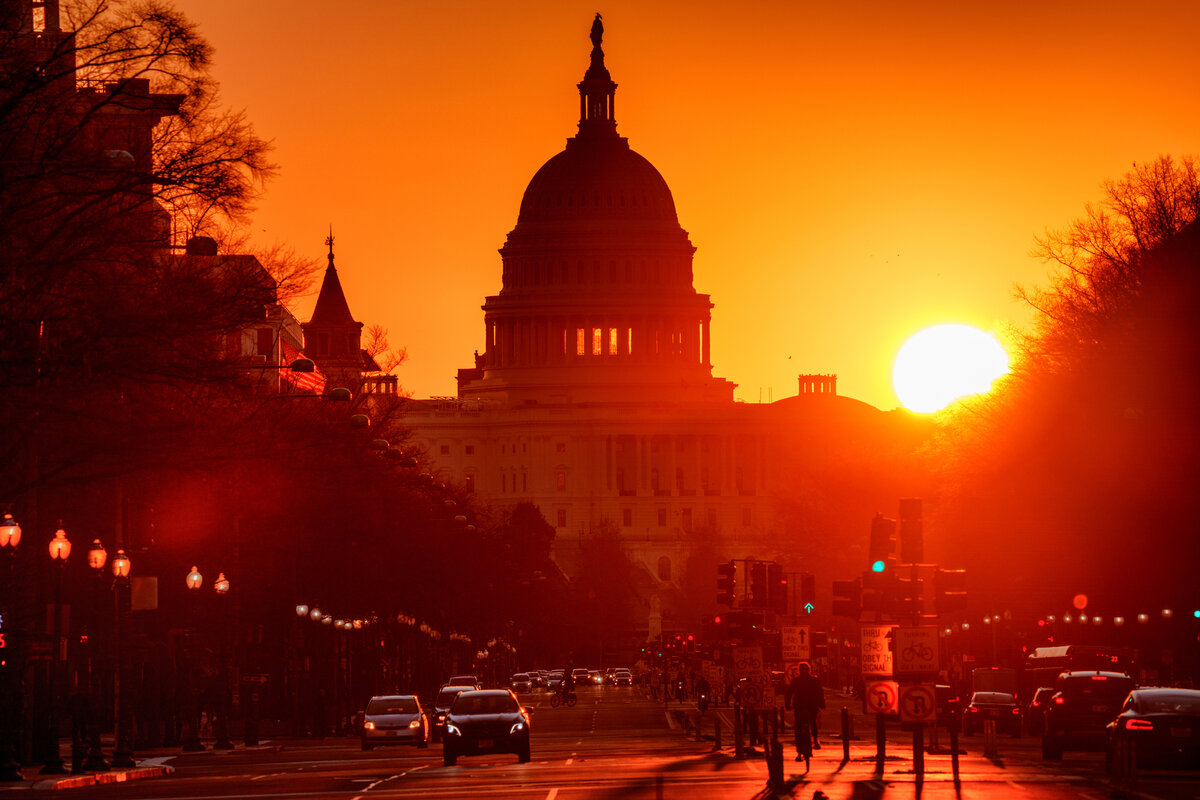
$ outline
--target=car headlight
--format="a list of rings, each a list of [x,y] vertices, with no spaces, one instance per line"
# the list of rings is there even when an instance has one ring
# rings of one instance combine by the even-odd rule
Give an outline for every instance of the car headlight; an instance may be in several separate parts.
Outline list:
[[[422,724],[420,719],[415,719],[409,723],[408,727],[413,729],[420,728]]]
[[[510,732],[510,736],[518,733],[525,729],[525,723],[522,721],[518,721],[511,727]]]
[[[456,736],[460,736],[461,732],[456,726],[451,723],[447,722],[445,726],[447,735],[448,734]]]
[[[364,722],[364,730],[375,730],[375,723],[369,720]]]

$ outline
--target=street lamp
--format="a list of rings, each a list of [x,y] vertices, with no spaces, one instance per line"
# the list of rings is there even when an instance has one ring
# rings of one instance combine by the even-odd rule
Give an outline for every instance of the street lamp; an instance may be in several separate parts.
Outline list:
[[[5,554],[6,571],[3,598],[6,609],[14,607],[13,599],[16,595],[13,568],[17,547],[21,538],[21,528],[10,513],[5,513],[0,524],[0,551]],[[17,721],[14,714],[5,714],[0,720],[0,782],[14,782],[23,780],[16,754]],[[11,664],[0,675],[0,696],[9,701],[10,709],[15,707],[19,684],[16,677],[19,667]]]
[[[22,531],[21,527],[14,519],[11,513],[5,513],[2,522],[0,522],[0,548],[3,548],[6,552],[13,553],[20,542]]]
[[[87,556],[87,564],[93,571],[93,590],[94,600],[91,618],[95,623],[88,640],[92,656],[88,664],[89,688],[88,722],[87,720],[88,749],[82,769],[86,771],[106,771],[109,767],[104,758],[100,737],[100,682],[97,663],[99,654],[97,645],[99,628],[99,612],[104,568],[107,562],[107,552],[98,537],[93,542]],[[82,749],[82,741],[77,743]]]
[[[109,564],[114,578],[114,605],[116,656],[116,669],[114,682],[115,726],[115,745],[112,760],[112,766],[124,768],[133,767],[131,704],[122,695],[122,685],[127,682],[128,672],[125,668],[126,654],[125,640],[128,623],[126,612],[129,606],[129,576],[131,572],[131,560],[123,548],[119,548]]]
[[[228,735],[228,718],[231,712],[232,702],[229,685],[230,679],[229,661],[230,655],[227,643],[231,635],[227,600],[223,599],[220,602],[221,618],[217,621],[222,629],[220,663],[221,684],[218,701],[219,709],[215,729],[216,741],[213,745],[214,749],[233,750],[234,746]],[[213,584],[213,588],[219,598],[226,598],[230,589],[230,580],[220,571],[217,579]]]
[[[62,640],[62,594],[63,572],[71,550],[71,544],[60,521],[55,534],[48,547],[49,554],[55,567],[54,596],[52,628],[51,695],[51,705],[48,723],[48,741],[49,753],[40,774],[62,774],[66,772],[59,750],[59,721],[63,713],[61,696],[64,690],[64,644]]]
[[[189,645],[184,664],[186,683],[185,699],[186,705],[183,711],[184,724],[182,748],[183,752],[198,752],[206,749],[199,737],[200,725],[200,711],[196,688],[195,663],[195,656],[192,645],[192,637],[197,636],[199,614],[197,609],[198,591],[203,583],[203,576],[194,564],[185,577],[185,582],[189,597],[188,605],[190,613],[192,630],[188,639]]]

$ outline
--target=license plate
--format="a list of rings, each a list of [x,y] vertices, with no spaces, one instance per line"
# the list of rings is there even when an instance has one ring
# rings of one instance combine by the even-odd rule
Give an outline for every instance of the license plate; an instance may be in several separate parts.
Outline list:
[[[482,748],[486,748],[493,747],[495,742],[494,739],[480,739],[478,742],[478,747]]]
[[[1091,710],[1095,713],[1105,713],[1109,708],[1105,705],[1093,705]]]
[[[1170,735],[1173,737],[1188,738],[1191,734],[1191,729],[1187,728],[1170,728]]]
[[[388,730],[384,732],[386,736],[391,736],[393,737],[398,735],[398,731],[392,730]]]

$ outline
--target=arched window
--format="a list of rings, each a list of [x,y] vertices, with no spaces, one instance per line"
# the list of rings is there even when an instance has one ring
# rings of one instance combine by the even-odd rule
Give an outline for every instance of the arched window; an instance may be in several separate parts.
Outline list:
[[[658,559],[657,569],[658,577],[662,581],[671,581],[671,561],[667,556],[663,556]]]

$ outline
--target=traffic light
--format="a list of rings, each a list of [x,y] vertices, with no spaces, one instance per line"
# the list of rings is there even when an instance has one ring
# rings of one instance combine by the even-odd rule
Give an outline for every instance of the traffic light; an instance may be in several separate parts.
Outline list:
[[[939,614],[945,614],[965,611],[967,606],[966,573],[964,569],[938,569],[934,576],[936,595],[936,609]]]
[[[756,608],[767,608],[769,591],[768,587],[767,566],[766,562],[755,561],[750,563],[749,596],[749,606]]]
[[[922,503],[921,498],[906,498],[899,501],[900,530],[900,543],[901,563],[910,564],[915,564],[924,562]]]
[[[857,620],[861,616],[862,606],[862,587],[859,578],[852,581],[833,581],[832,613],[837,616],[849,617]]]
[[[801,573],[800,578],[800,592],[799,601],[801,609],[805,613],[811,613],[815,605],[815,576],[810,573]]]
[[[882,573],[894,562],[896,541],[895,535],[896,527],[896,521],[877,513],[872,522],[869,546],[869,567],[872,572]]]
[[[813,658],[819,658],[826,657],[828,653],[828,636],[827,632],[821,631],[812,631],[810,640],[811,644],[811,654]]]
[[[874,614],[877,618],[881,615],[889,612],[890,601],[891,575],[873,571],[863,573],[861,585],[861,611]]]
[[[767,565],[768,597],[768,607],[777,614],[786,614],[788,609],[788,583],[781,564],[771,563]]]
[[[717,603],[729,606],[735,605],[735,588],[736,584],[735,573],[735,563],[731,562],[717,565]]]
[[[727,615],[701,615],[701,642],[707,644],[713,644],[721,641],[726,638]]]

